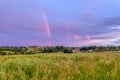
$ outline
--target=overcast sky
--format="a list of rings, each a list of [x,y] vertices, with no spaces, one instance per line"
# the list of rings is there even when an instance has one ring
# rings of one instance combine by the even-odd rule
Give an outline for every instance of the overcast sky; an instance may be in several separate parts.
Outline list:
[[[0,46],[26,46],[31,45],[48,46],[52,45],[53,46],[57,45],[70,46],[79,46],[100,45],[119,45],[120,43],[120,0],[0,0]]]

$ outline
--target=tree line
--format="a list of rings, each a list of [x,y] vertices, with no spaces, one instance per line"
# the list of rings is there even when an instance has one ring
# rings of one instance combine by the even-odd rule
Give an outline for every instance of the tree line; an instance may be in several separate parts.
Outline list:
[[[57,52],[64,53],[73,53],[72,50],[72,48],[68,47],[70,48],[62,46],[50,47],[46,47],[48,46],[44,47],[35,46],[23,47],[14,47],[6,46],[4,47],[0,47],[0,55],[12,55],[25,54],[31,54],[44,53],[59,53]]]
[[[0,54],[3,55],[13,55],[17,54],[15,55],[22,54],[30,54],[45,53],[70,53],[85,52],[95,52],[110,51],[120,51],[120,46],[93,46],[79,47],[67,47],[61,46],[47,47],[49,46],[43,47],[36,46],[22,47],[16,47],[7,46],[3,47],[0,47]]]

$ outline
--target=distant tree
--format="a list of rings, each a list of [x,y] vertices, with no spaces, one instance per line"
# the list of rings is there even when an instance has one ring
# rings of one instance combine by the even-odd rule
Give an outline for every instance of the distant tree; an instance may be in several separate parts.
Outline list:
[[[64,51],[64,53],[73,53],[72,49],[70,48],[65,48]]]
[[[88,51],[89,49],[89,47],[82,47],[81,46],[80,51]]]
[[[63,52],[65,48],[64,46],[56,46],[57,51],[59,52]]]
[[[57,51],[56,47],[45,47],[42,52],[45,53],[56,53]]]

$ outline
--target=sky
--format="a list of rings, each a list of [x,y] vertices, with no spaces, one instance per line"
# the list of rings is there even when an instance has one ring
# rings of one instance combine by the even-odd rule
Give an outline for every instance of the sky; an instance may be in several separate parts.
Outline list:
[[[33,45],[40,46],[71,46],[75,47],[82,46],[90,46],[94,45],[99,46],[115,46],[120,45],[120,0],[0,0],[0,46],[29,46]]]

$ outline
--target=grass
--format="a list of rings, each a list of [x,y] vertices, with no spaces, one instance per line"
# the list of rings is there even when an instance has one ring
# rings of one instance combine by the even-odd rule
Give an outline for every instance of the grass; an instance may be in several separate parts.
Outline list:
[[[102,53],[84,53],[66,54],[59,53],[57,54],[43,54],[25,55],[18,55],[4,56],[0,56],[0,80],[120,80],[120,54],[117,52],[106,52]]]

